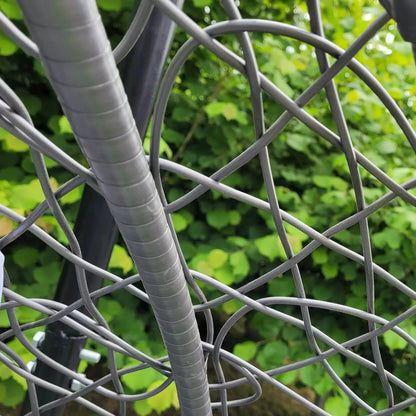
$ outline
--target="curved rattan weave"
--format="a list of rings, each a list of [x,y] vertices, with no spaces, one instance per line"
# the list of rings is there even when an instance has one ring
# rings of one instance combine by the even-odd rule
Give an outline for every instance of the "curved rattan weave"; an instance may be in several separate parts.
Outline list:
[[[142,1],[131,27],[112,55],[101,27],[89,24],[99,20],[94,0],[20,0],[20,5],[35,44],[0,13],[0,29],[30,55],[42,59],[79,143],[89,160],[91,169],[87,169],[57,147],[33,126],[28,111],[4,79],[0,84],[0,126],[30,146],[33,160],[46,199],[25,218],[5,206],[0,205],[0,213],[19,225],[0,241],[1,250],[28,231],[76,266],[81,299],[68,306],[51,300],[24,297],[11,289],[12,276],[5,275],[4,302],[0,307],[8,311],[10,329],[0,335],[0,362],[27,380],[32,416],[74,400],[99,415],[107,416],[113,414],[86,399],[85,395],[93,390],[104,397],[123,403],[146,399],[158,393],[175,380],[183,415],[209,415],[214,408],[226,416],[229,407],[243,406],[261,399],[261,380],[290,396],[317,415],[329,415],[326,411],[272,377],[313,364],[319,363],[343,392],[368,414],[383,416],[416,404],[416,389],[384,368],[378,339],[385,331],[393,331],[416,349],[416,341],[398,325],[416,313],[415,305],[389,321],[379,316],[375,310],[375,278],[380,278],[412,299],[416,300],[416,291],[373,262],[368,217],[397,198],[414,206],[416,199],[410,191],[416,184],[415,178],[399,185],[353,147],[333,78],[347,66],[369,87],[395,119],[412,148],[416,151],[416,136],[404,114],[378,81],[353,57],[390,19],[387,13],[381,14],[345,51],[324,38],[318,1],[308,1],[312,33],[278,22],[242,18],[233,0],[223,0],[223,6],[230,20],[202,28],[168,0]],[[165,111],[171,90],[179,72],[191,53],[201,45],[243,76],[250,87],[255,136],[251,146],[209,177],[175,162],[159,158],[159,143]],[[287,259],[244,286],[232,288],[185,265],[168,215],[190,204],[210,190],[214,190],[223,195],[271,214]],[[281,209],[276,195],[267,147],[285,128],[295,118],[346,156],[357,212],[321,233]],[[150,156],[143,154],[120,83],[102,93],[113,98],[104,102],[94,86],[117,78],[116,64],[126,55],[139,37],[153,6],[157,7],[191,36],[172,59],[161,83],[153,113]],[[83,260],[75,237],[59,205],[59,199],[85,182],[105,196],[140,273],[124,280]],[[224,340],[232,327],[250,311],[257,311],[305,331],[312,356],[302,361],[263,371],[222,348]],[[119,370],[111,358],[109,374],[97,380],[88,380],[52,360],[32,345],[24,331],[59,321],[107,348],[109,357],[118,352],[143,363]],[[263,32],[299,40],[315,48],[321,76],[294,101],[259,71],[249,32]],[[311,299],[305,294],[300,263],[322,245],[364,266],[367,295],[367,311],[331,302]],[[170,357],[151,357],[114,335],[94,303],[98,298],[119,290],[127,290],[140,301],[152,304]],[[378,412],[368,404],[361,392],[353,391],[326,360],[338,353],[378,374],[387,401],[387,409]],[[367,322],[368,331],[340,344],[315,326],[310,314],[313,309],[336,312],[340,317],[351,316]],[[74,392],[33,376],[27,365],[5,342],[13,335],[38,359],[87,386]],[[257,198],[220,182],[254,158],[259,159],[268,200]],[[155,391],[132,395],[125,394],[119,379],[123,374],[144,370],[150,366],[168,377]],[[250,296],[253,291],[285,272],[290,272],[296,285],[297,297],[271,297],[260,299]],[[166,171],[194,182],[196,186],[184,196],[168,203],[165,199],[161,173]],[[303,109],[323,89],[326,95],[336,127],[336,134]],[[52,191],[42,155],[49,156],[75,176],[57,191]],[[359,166],[384,185],[389,191],[370,205],[365,204]],[[69,249],[34,224],[48,210],[52,212],[70,242]],[[235,298],[244,305],[215,333],[210,310]],[[362,252],[355,252],[331,238],[338,233],[358,224],[361,235]],[[262,110],[263,92],[287,110],[266,130]],[[86,42],[85,49],[68,52],[72,41],[62,31],[88,27],[88,34],[95,42]],[[300,252],[294,254],[283,223],[292,225],[308,236],[310,241]],[[106,73],[84,81],[88,69],[77,64],[98,55],[105,56]],[[49,317],[35,322],[19,324],[14,311],[17,306],[26,306]],[[61,398],[39,408],[34,385],[55,391]],[[85,284],[85,271],[92,272],[110,284],[90,294]],[[240,57],[215,39],[225,34],[235,34],[242,52]],[[234,400],[227,399],[227,390],[244,384],[252,386],[252,395]],[[193,311],[204,312],[207,323],[207,339],[200,340]],[[211,286],[223,294],[208,302],[195,281]],[[354,347],[366,342],[371,344],[372,358],[365,358],[354,352]],[[207,381],[203,353],[213,363],[217,377]],[[230,381],[225,377],[221,367],[226,361],[241,377]],[[390,385],[396,385],[409,396],[405,401],[396,402]],[[298,306],[299,315],[295,317],[279,311],[278,305]],[[113,111],[120,111],[100,129],[100,114],[109,114]],[[209,403],[208,389],[219,392],[220,401]],[[195,293],[200,303],[191,306],[188,287]],[[140,223],[150,211],[157,216]],[[82,305],[88,310],[89,316],[77,311]],[[146,292],[134,286],[141,280]],[[93,140],[105,136],[106,144]],[[103,386],[113,382],[115,391]],[[156,262],[153,253],[160,248]],[[329,64],[328,55],[337,59]],[[123,168],[129,162],[129,174]]]

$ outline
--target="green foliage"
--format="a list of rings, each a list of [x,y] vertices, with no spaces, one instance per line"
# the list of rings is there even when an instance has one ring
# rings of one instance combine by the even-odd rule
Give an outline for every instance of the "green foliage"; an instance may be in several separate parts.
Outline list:
[[[251,341],[245,341],[245,342],[235,345],[232,353],[243,359],[247,361],[248,361],[252,360],[255,356],[257,351],[257,346],[255,342]]]
[[[349,406],[348,406],[343,398],[339,396],[332,396],[334,397],[330,397],[326,400],[324,409],[330,414],[334,416],[348,416],[349,414]]]
[[[212,0],[192,0],[194,5],[194,6],[198,7],[202,7],[211,5]]]
[[[13,260],[18,266],[22,267],[26,267],[36,263],[37,260],[39,256],[39,254],[37,250],[31,247],[23,247],[18,250],[16,250],[13,254]]]
[[[235,120],[239,123],[243,125],[247,125],[247,120],[244,115],[244,114],[240,112],[235,104],[231,102],[226,103],[222,102],[212,102],[203,108],[207,114],[209,119],[213,118],[218,115],[222,115],[227,121]]]
[[[219,230],[225,227],[229,224],[229,214],[227,211],[223,210],[212,210],[207,213],[206,218],[208,224],[214,228],[218,230]]]
[[[323,375],[323,373],[322,368],[315,365],[311,366],[303,367],[300,371],[300,375],[299,377],[301,382],[305,385],[309,386],[313,386],[318,383]]]
[[[2,33],[0,33],[0,55],[7,56],[12,55],[17,51],[18,47],[11,41]]]
[[[405,349],[407,345],[407,341],[406,341],[394,332],[388,331],[383,334],[383,341],[392,352],[395,350],[403,350]]]
[[[259,352],[257,357],[257,361],[263,369],[268,369],[280,366],[282,365],[289,352],[287,344],[281,341],[273,341],[266,344]]]
[[[133,262],[131,258],[128,254],[125,248],[117,244],[115,244],[113,250],[109,264],[109,268],[118,268],[122,270],[124,275],[128,273],[128,272],[132,270],[133,266]]]
[[[22,18],[22,14],[19,6],[18,5],[16,0],[0,0],[0,10],[9,18],[15,20],[21,20]]]
[[[179,410],[179,404],[177,396],[175,384],[171,383],[168,387],[158,394],[146,400],[134,403],[134,408],[137,413],[141,416],[145,416],[149,414],[154,410],[158,413],[162,412],[167,409],[171,407]],[[152,390],[158,387],[163,381],[156,381],[149,386],[148,391]]]
[[[266,257],[270,260],[273,260],[277,258],[284,258],[284,252],[282,244],[279,238],[276,234],[272,234],[274,235],[270,235],[256,239],[255,243],[260,253],[261,254]]]
[[[148,369],[141,370],[139,376],[136,372],[132,372],[122,376],[122,380],[125,385],[133,391],[139,391],[143,389],[146,389],[154,383],[160,380],[164,380],[162,375],[149,367]]]
[[[21,402],[22,402],[25,396],[25,389],[14,381],[13,379],[9,378],[2,382],[0,386],[0,397],[1,403],[5,406],[14,408],[16,406]]]
[[[22,208],[26,211],[32,210],[34,208],[41,202],[43,201],[44,197],[39,181],[35,179],[28,184],[16,185],[12,188],[10,193],[9,200],[11,207]]]
[[[175,385],[172,382],[168,387],[158,394],[148,399],[147,400],[151,408],[155,410],[159,413],[167,409],[172,406],[177,409],[179,409],[179,404]],[[161,383],[161,381],[157,381],[149,386],[148,391],[157,388]]]

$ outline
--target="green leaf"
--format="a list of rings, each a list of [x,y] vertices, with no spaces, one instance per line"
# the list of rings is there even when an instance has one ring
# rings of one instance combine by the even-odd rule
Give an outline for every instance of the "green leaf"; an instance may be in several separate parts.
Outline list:
[[[2,142],[3,146],[2,146],[4,150],[8,151],[19,152],[26,152],[29,150],[29,146],[9,133],[5,131],[0,131],[0,139]]]
[[[61,198],[60,201],[63,204],[72,204],[75,202],[79,201],[81,198],[83,190],[83,187],[78,187],[73,190]]]
[[[255,240],[255,244],[261,254],[266,257],[270,260],[273,260],[279,257],[284,259],[284,250],[281,242],[279,238],[276,234],[262,237]]]
[[[282,92],[288,96],[288,97],[293,98],[294,96],[294,91],[291,87],[287,81],[288,81],[280,72],[275,70],[273,73],[273,80],[274,82]]]
[[[299,152],[307,152],[309,143],[311,142],[311,138],[305,135],[293,134],[289,134],[287,138],[287,142],[288,146],[295,150]]]
[[[331,366],[340,378],[344,377],[345,373],[345,369],[340,356],[338,355],[336,355],[329,358],[328,357],[328,361]]]
[[[257,356],[257,360],[261,367],[265,369],[269,369],[277,367],[282,365],[284,360],[288,355],[289,351],[288,346],[284,343],[280,341],[274,341],[267,344],[259,351]]]
[[[66,116],[61,116],[59,119],[58,123],[59,125],[60,133],[68,133],[73,134],[72,129],[68,120]]]
[[[294,370],[296,371],[292,371],[273,377],[276,378],[284,384],[287,385],[293,384],[297,378],[298,376],[298,370]]]
[[[231,103],[228,103],[223,106],[222,113],[226,120],[231,120],[236,119],[238,111],[236,106],[235,105]]]
[[[151,384],[164,379],[164,377],[158,372],[151,368],[146,368],[148,369],[141,370],[137,372],[133,372],[123,375],[121,378],[124,384],[128,387],[134,392],[138,392],[142,390],[147,390],[151,385]]]
[[[106,320],[107,321],[109,322],[122,311],[121,305],[116,301],[114,300],[103,297],[99,299],[98,306],[100,312]]]
[[[284,296],[282,297],[294,295],[296,292],[296,288],[292,276],[286,276],[278,277],[272,280],[268,284],[268,293],[273,296]]]
[[[400,247],[403,235],[397,229],[387,228],[380,232],[373,234],[373,239],[374,245],[378,248],[384,248],[387,246],[392,249],[397,249]]]
[[[238,211],[232,210],[231,212],[230,210],[228,214],[229,218],[229,223],[232,225],[238,225],[241,221],[241,216],[239,212]]]
[[[12,257],[14,262],[20,267],[26,267],[36,263],[39,257],[39,251],[32,247],[27,246],[29,247],[24,247],[14,251]]]
[[[205,255],[198,255],[198,254],[191,260],[190,264],[191,268],[195,268],[196,270],[209,276],[213,274],[214,269],[208,260]]]
[[[34,115],[38,113],[41,110],[42,106],[42,101],[38,97],[28,93],[25,91],[18,91],[18,94],[20,98],[28,110],[30,114],[30,115]]]
[[[363,297],[351,295],[347,295],[346,301],[346,305],[357,309],[365,310],[367,305],[366,299]]]
[[[301,331],[297,328],[293,326],[285,326],[282,330],[282,336],[284,340],[289,342],[298,339],[301,335]]]
[[[184,137],[181,133],[171,129],[165,128],[167,129],[164,129],[162,134],[165,141],[168,143],[179,145],[183,142],[184,138]]]
[[[227,242],[241,248],[247,247],[249,245],[249,241],[247,239],[237,236],[232,236],[227,238]]]
[[[394,180],[399,183],[401,183],[411,179],[415,177],[416,175],[416,170],[412,168],[406,167],[392,167],[394,168],[388,170],[387,174]]]
[[[238,344],[235,345],[232,353],[244,360],[248,361],[252,360],[255,356],[257,351],[257,345],[255,342],[251,341],[245,341],[245,342]]]
[[[320,381],[322,374],[322,372],[320,368],[314,365],[311,365],[301,368],[300,373],[300,379],[303,384],[313,387],[314,385]]]
[[[396,261],[394,262],[389,264],[388,269],[389,273],[390,273],[394,276],[400,280],[404,278],[406,275],[406,265],[404,264],[399,263]]]
[[[189,226],[188,231],[187,231],[190,237],[196,240],[203,240],[207,238],[209,234],[209,229],[205,222],[199,221],[195,221]]]
[[[388,139],[385,139],[375,145],[381,154],[391,154],[395,153],[397,148],[396,144],[392,141]]]
[[[43,285],[54,285],[61,272],[61,264],[57,262],[53,262],[47,265],[35,268],[33,274],[35,280]]]
[[[408,207],[397,207],[397,208],[387,213],[384,219],[388,226],[395,228],[395,229],[405,231],[409,226],[412,230],[416,230],[416,214],[412,208]]]
[[[277,336],[280,330],[282,323],[271,317],[261,313],[255,312],[254,316],[251,321],[251,327],[255,329],[259,333],[261,337],[266,338],[271,338]]]
[[[340,269],[344,276],[345,280],[350,281],[355,279],[357,275],[357,272],[356,265],[352,263],[345,263],[347,264],[343,264]]]
[[[318,395],[322,397],[329,393],[333,388],[334,383],[331,377],[326,373],[324,373],[318,382],[313,385],[314,390]]]
[[[321,285],[315,285],[312,289],[312,293],[315,299],[324,300],[324,301],[329,300],[330,300],[333,295],[334,291],[333,288],[328,285],[324,285],[320,284]]]
[[[46,75],[43,67],[41,62],[39,60],[35,60],[33,64],[33,68],[35,71],[37,73],[43,77],[46,77]]]
[[[177,233],[178,232],[182,231],[185,229],[186,229],[188,224],[187,223],[186,219],[181,214],[177,213],[172,213],[171,216],[174,227]]]
[[[224,251],[219,249],[214,249],[209,253],[208,258],[209,261],[212,266],[213,267],[217,269],[224,265],[228,258],[228,254]]]
[[[230,264],[226,263],[221,267],[214,270],[212,274],[217,280],[227,285],[231,285],[235,281],[235,277],[233,271],[233,270]]]
[[[376,404],[376,410],[380,411],[385,409],[388,408],[388,402],[386,398],[381,398],[383,399],[378,400]],[[404,414],[407,416],[408,416],[408,414]]]
[[[179,408],[179,404],[177,396],[176,387],[174,383],[171,383],[168,387],[156,395],[146,400],[152,409],[159,413],[173,406],[177,409]],[[160,381],[155,381],[147,390],[150,391],[158,387],[162,382]]]
[[[242,303],[234,299],[229,300],[231,301],[226,302],[222,305],[222,309],[229,315],[233,314],[234,313],[242,307],[243,305]]]
[[[354,376],[358,374],[360,369],[360,364],[353,360],[349,359],[348,359],[345,365],[345,369],[346,373],[350,376]]]
[[[7,315],[7,311],[5,310],[0,310],[0,328],[3,328],[10,327],[10,323]]]
[[[97,5],[104,10],[109,11],[118,11],[122,10],[123,6],[123,1],[121,0],[97,0]]]
[[[305,234],[297,228],[291,225],[292,224],[285,223],[284,225],[287,232],[289,236],[294,237],[300,242],[305,241],[309,239],[308,235]],[[306,220],[306,218],[298,218],[301,220],[305,222]]]
[[[0,33],[0,55],[7,56],[9,56],[13,54],[18,50],[18,46],[10,40],[1,32]]]
[[[12,188],[10,198],[10,203],[13,208],[20,208],[26,210],[31,210],[44,200],[44,196],[38,179],[33,179],[29,184],[17,185]]]
[[[386,331],[388,332],[383,333],[383,339],[385,344],[386,344],[390,351],[398,350],[402,350],[406,348],[408,342],[395,333],[391,331]]]
[[[312,252],[312,257],[314,264],[326,264],[328,261],[328,257],[326,248],[322,247],[319,247],[319,248]]]
[[[302,248],[303,247],[301,239],[298,235],[294,235],[288,234],[287,237],[294,254],[297,254]]]
[[[225,103],[217,102],[214,101],[205,106],[204,109],[208,116],[208,118],[212,118],[214,117],[222,114]]]
[[[173,110],[172,115],[172,119],[177,121],[184,122],[188,121],[188,122],[192,121],[192,112],[186,107],[175,107]]]
[[[346,95],[346,98],[349,103],[356,103],[360,98],[360,92],[356,90],[351,90],[353,91],[349,91]]]
[[[212,0],[192,0],[193,3],[195,7],[201,7],[210,6],[212,2]]]
[[[36,358],[35,357],[35,356],[28,351],[25,346],[23,346],[16,338],[11,341],[7,343],[8,347],[9,347],[19,355],[21,359],[23,359],[26,363]],[[32,322],[37,319],[38,314],[34,316],[32,312],[32,319],[29,321]],[[31,334],[33,335],[38,331],[36,330]],[[23,322],[18,321],[22,324]],[[0,403],[2,403],[1,400]]]
[[[349,407],[343,398],[339,396],[334,396],[328,398],[325,403],[324,409],[330,414],[334,416],[348,416],[349,414]]]
[[[159,145],[159,155],[161,156],[166,155],[167,159],[172,159],[173,153],[169,145],[161,137]],[[150,151],[150,137],[146,136],[144,141],[143,142],[143,147],[144,151],[148,154]]]
[[[9,19],[22,20],[23,18],[20,7],[19,6],[16,1],[17,0],[0,0],[0,9]]]
[[[18,384],[15,380],[11,378],[1,382],[2,387],[0,390],[0,403],[7,407],[14,407],[18,404],[23,401],[25,395],[25,391],[20,384]]]
[[[269,62],[270,66],[266,64],[269,70],[273,70],[278,69],[280,74],[287,75],[297,71],[297,66],[293,63],[291,58],[288,59],[288,54],[284,51],[280,49],[276,48],[271,51],[270,56],[270,60]]]
[[[152,409],[147,400],[138,400],[140,401],[135,401],[133,406],[136,413],[140,415],[141,416],[146,416],[152,412]]]
[[[139,339],[146,339],[148,343],[151,340],[147,339],[144,329],[144,322],[133,309],[132,307],[128,308],[122,303],[121,305],[122,309],[122,313],[115,314],[111,312],[114,315],[112,319],[112,324],[114,328],[117,328],[117,331],[121,334],[123,334],[123,339],[129,343],[135,342]]]
[[[215,117],[221,114],[227,121],[234,120],[238,121],[240,124],[247,125],[247,120],[241,111],[239,111],[237,107],[234,103],[228,102],[218,102],[214,101],[205,106],[204,109],[210,119]]]
[[[229,216],[227,211],[223,210],[212,210],[207,213],[206,218],[209,225],[219,230],[225,227],[229,224]]]
[[[180,212],[182,213],[181,214],[187,223],[188,224],[192,223],[194,219],[194,216],[188,211],[184,210]]]
[[[338,266],[335,264],[327,263],[323,265],[321,269],[323,274],[326,279],[331,279],[337,276],[338,272]]]
[[[239,281],[247,276],[249,272],[250,268],[249,262],[246,255],[243,251],[238,251],[231,254],[230,253],[229,261],[233,268],[233,271],[237,279],[235,280]]]
[[[348,183],[344,181],[344,180],[340,178],[335,176],[315,175],[314,174],[312,178],[314,183],[314,184],[321,188],[330,189],[332,188],[341,191],[346,191],[349,187]]]
[[[0,380],[5,380],[11,377],[13,373],[14,372],[3,364],[1,365],[0,366]],[[1,390],[2,383],[0,383],[0,397],[2,393]]]
[[[339,22],[343,29],[344,29],[348,32],[351,32],[357,23],[355,18],[352,16],[341,18]]]
[[[131,270],[132,270],[133,266],[133,262],[131,258],[127,252],[124,248],[116,244],[117,245],[114,245],[113,251],[110,259],[109,266],[111,268],[118,268],[122,269],[123,273],[125,274]]]

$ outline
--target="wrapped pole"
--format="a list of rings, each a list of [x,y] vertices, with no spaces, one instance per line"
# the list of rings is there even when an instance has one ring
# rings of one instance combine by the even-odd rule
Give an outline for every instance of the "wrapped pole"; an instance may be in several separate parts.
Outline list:
[[[171,42],[175,25],[168,17],[155,8],[152,13],[140,38],[124,61],[121,76],[133,113],[136,124],[141,136],[146,132],[157,87]],[[116,224],[103,197],[87,185],[83,193],[74,229],[75,235],[79,243],[84,259],[101,268],[105,269],[108,265],[117,232]],[[73,371],[77,371],[80,360],[80,352],[86,343],[87,337],[60,322],[46,326],[44,338],[39,348],[52,359],[62,364]],[[73,264],[67,261],[61,273],[55,295],[56,301],[69,305],[81,297],[76,280],[76,272]],[[35,366],[34,375],[65,388],[71,385],[72,379],[40,361]],[[37,387],[37,398],[40,406],[58,399],[59,395],[49,390]],[[89,291],[93,292],[102,286],[102,281],[93,274],[86,271],[86,277]],[[65,404],[45,412],[45,416],[61,416],[65,409]],[[23,409],[23,415],[30,411],[30,397],[26,397]],[[173,1],[181,7],[182,1]]]
[[[141,275],[143,284],[150,299],[169,357],[183,415],[211,415],[211,408],[200,338],[192,305],[180,262],[154,182],[151,176],[139,136],[95,1],[91,0],[19,0],[27,26],[39,48],[42,62],[78,141],[96,176],[112,214]]]

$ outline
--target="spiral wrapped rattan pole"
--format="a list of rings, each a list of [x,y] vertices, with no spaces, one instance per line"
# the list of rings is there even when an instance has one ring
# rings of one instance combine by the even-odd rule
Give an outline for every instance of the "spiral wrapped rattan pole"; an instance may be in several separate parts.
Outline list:
[[[19,0],[26,23],[33,38],[39,48],[42,62],[80,145],[96,175],[105,198],[141,275],[143,284],[150,298],[168,353],[177,387],[179,400],[183,415],[211,415],[211,409],[200,338],[190,298],[179,260],[160,200],[148,167],[137,130],[123,89],[112,53],[95,1],[91,0]]]

